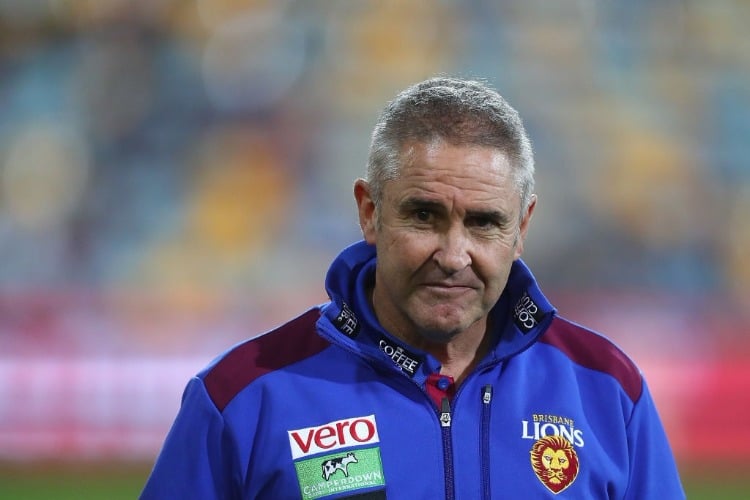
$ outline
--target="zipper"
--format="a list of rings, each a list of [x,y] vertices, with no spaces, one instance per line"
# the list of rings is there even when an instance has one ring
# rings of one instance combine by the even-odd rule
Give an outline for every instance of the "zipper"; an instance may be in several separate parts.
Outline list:
[[[447,397],[444,397],[441,402],[441,408],[439,418],[441,426],[441,430],[443,445],[443,452],[445,476],[445,496],[446,500],[454,500],[455,496],[454,487],[453,452],[452,448],[451,429],[451,412],[450,403]]]
[[[490,476],[490,423],[491,403],[493,388],[488,384],[484,386],[482,393],[482,407],[480,437],[481,457],[482,487],[483,499],[491,499]]]

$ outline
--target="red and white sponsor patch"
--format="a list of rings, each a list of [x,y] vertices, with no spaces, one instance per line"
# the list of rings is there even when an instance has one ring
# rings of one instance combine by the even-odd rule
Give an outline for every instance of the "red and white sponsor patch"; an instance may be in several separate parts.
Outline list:
[[[344,448],[380,442],[374,415],[355,417],[331,422],[318,426],[288,431],[292,456],[294,460],[306,456],[313,455],[323,452],[328,452]]]

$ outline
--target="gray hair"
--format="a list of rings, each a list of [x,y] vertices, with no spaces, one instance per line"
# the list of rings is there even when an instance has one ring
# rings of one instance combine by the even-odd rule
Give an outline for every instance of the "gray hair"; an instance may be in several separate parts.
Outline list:
[[[516,174],[516,180],[521,200],[522,213],[528,205],[534,186],[534,161],[532,147],[518,112],[496,91],[483,82],[449,77],[435,77],[413,85],[401,92],[385,107],[373,131],[367,167],[367,178],[370,188],[370,194],[378,211],[381,205],[384,183],[397,177],[401,166],[403,147],[410,142],[429,143],[439,139],[455,145],[476,145],[497,148],[507,155]]]

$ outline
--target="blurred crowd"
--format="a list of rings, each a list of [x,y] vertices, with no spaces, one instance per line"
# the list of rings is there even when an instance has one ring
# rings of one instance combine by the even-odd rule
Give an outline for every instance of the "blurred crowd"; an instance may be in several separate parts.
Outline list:
[[[536,149],[540,200],[525,255],[544,287],[556,295],[642,293],[671,296],[689,308],[701,300],[741,314],[750,308],[750,115],[750,3],[743,0],[529,1],[524,2],[399,0],[0,0],[0,342],[13,342],[15,332],[61,349],[112,348],[145,340],[148,351],[179,334],[185,342],[238,336],[326,298],[321,284],[328,263],[341,247],[360,238],[350,188],[355,177],[363,175],[370,130],[384,102],[405,85],[437,73],[481,77],[493,83],[523,115]]]

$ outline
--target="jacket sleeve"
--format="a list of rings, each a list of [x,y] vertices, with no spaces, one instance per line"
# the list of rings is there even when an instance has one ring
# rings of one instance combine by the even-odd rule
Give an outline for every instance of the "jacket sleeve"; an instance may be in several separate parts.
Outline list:
[[[228,435],[223,417],[207,394],[203,381],[196,377],[189,382],[184,392],[180,410],[170,430],[140,497],[143,500],[174,498],[226,499],[236,497],[237,491],[233,463],[234,447]]]
[[[679,476],[676,464],[661,421],[646,383],[644,381],[642,395],[635,405],[632,416],[627,429],[629,445],[630,468],[631,474],[625,499],[640,500],[648,499],[659,500],[682,499],[686,498]]]

